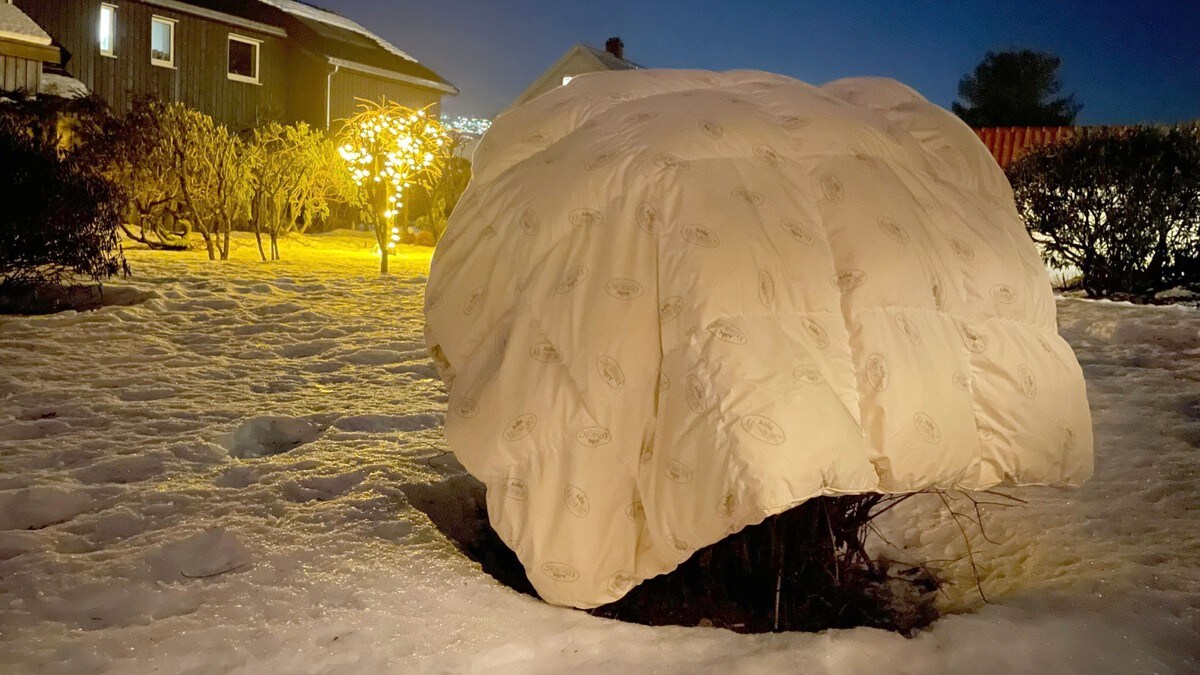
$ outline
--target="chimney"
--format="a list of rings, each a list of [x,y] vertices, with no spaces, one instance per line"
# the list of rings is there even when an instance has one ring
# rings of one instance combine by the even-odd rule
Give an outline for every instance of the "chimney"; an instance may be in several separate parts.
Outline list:
[[[624,45],[619,37],[609,37],[605,44],[605,51],[619,59],[624,59],[623,52]]]

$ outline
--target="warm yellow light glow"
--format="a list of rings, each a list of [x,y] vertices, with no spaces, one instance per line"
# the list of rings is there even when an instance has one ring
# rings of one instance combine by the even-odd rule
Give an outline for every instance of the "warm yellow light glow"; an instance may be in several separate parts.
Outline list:
[[[360,112],[349,119],[343,129],[338,152],[346,162],[351,179],[364,190],[363,201],[375,214],[374,228],[381,247],[390,250],[400,241],[401,228],[394,226],[393,220],[403,214],[403,193],[414,186],[429,188],[440,175],[450,156],[453,144],[447,130],[424,110],[414,111],[393,103],[363,103]]]

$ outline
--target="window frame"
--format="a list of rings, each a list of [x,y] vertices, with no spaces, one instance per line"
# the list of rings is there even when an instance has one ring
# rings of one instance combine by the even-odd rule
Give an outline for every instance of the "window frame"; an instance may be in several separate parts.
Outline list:
[[[227,36],[227,44],[226,48],[227,56],[226,73],[229,80],[257,85],[261,84],[261,54],[262,40],[230,32]],[[231,42],[239,42],[250,45],[254,48],[253,55],[253,76],[246,76],[231,72],[229,49]]]
[[[150,40],[150,61],[152,65],[172,69],[176,69],[176,26],[178,20],[163,16],[157,15],[152,15],[151,19]],[[157,22],[167,25],[170,30],[170,60],[157,59],[154,55],[154,26]]]
[[[118,5],[111,3],[101,2],[100,7],[99,18],[97,26],[97,44],[101,55],[107,57],[116,58],[116,41],[117,15]],[[105,49],[101,32],[104,22],[105,9],[109,11],[111,19],[108,36],[109,40],[109,48]]]

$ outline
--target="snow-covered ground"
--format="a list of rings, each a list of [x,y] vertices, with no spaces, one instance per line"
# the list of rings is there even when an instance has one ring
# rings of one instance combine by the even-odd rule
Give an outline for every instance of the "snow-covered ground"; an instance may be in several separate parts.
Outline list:
[[[342,235],[288,240],[280,263],[259,263],[246,240],[237,240],[233,262],[209,263],[196,254],[130,252],[134,278],[117,284],[119,297],[153,296],[142,304],[32,318],[0,318],[0,672],[207,672],[510,672],[996,672],[1164,673],[1200,671],[1200,310],[1061,300],[1060,325],[1087,373],[1098,442],[1096,478],[1080,491],[1012,490],[1029,504],[1015,508],[984,507],[987,539],[967,525],[988,605],[980,600],[964,556],[962,534],[937,497],[917,497],[884,517],[881,553],[938,566],[951,582],[941,600],[946,616],[912,639],[872,629],[750,636],[709,628],[652,628],[609,621],[543,603],[499,584],[457,549],[446,535],[468,541],[479,532],[479,488],[444,451],[440,429],[445,396],[422,344],[421,305],[429,250],[407,247],[393,264],[394,277],[380,278],[366,239]]]

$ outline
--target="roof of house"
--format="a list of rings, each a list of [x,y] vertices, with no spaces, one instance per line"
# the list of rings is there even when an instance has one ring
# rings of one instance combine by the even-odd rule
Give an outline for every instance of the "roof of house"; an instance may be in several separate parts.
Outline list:
[[[452,84],[408,54],[356,22],[337,13],[295,0],[178,0],[182,3],[285,29],[298,43],[340,65],[362,65],[365,72],[384,71],[404,76],[399,79],[454,94],[458,91]]]
[[[0,2],[0,39],[4,39],[44,46],[51,45],[52,41],[50,36],[39,26],[15,5]]]
[[[614,71],[636,69],[642,68],[642,66],[622,58],[620,58],[605,50],[596,48],[582,43],[576,43],[573,48],[581,48],[591,54],[608,70]]]
[[[1114,132],[1119,133],[1137,128],[1137,125],[1092,125],[1088,126],[1027,127],[990,127],[973,129],[996,160],[1002,169],[1006,169],[1025,155],[1044,147],[1076,137],[1085,137]],[[1180,125],[1150,125],[1163,129],[1188,125],[1182,122]]]

